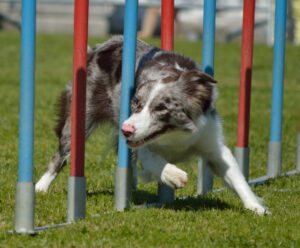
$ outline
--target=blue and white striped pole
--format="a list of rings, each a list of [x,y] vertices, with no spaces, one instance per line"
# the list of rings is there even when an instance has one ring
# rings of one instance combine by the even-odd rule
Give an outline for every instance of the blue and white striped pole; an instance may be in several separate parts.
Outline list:
[[[272,101],[271,122],[270,137],[268,159],[268,166],[267,175],[270,177],[275,177],[281,175],[282,148],[281,150],[282,128],[282,120],[283,98],[284,71],[285,61],[285,50],[286,28],[286,22],[287,0],[276,0],[275,21],[274,53],[273,72],[273,78]]]
[[[138,0],[126,0],[125,5],[124,34],[124,39],[122,61],[122,81],[120,109],[119,132],[118,164],[116,172],[115,193],[115,205],[116,209],[121,211],[129,207],[131,194],[131,160],[130,151],[127,146],[126,141],[122,134],[121,129],[123,122],[130,117],[130,102],[132,94],[134,90],[135,80],[136,44],[137,27],[138,7]]]
[[[21,43],[21,67],[20,90],[20,107],[19,130],[19,171],[16,192],[15,229],[17,233],[34,233],[34,196],[33,173],[34,134],[34,98],[35,64],[35,43],[36,21],[36,0],[22,0],[22,20]]]
[[[215,26],[216,4],[216,0],[204,0],[204,5],[203,28],[203,41],[202,58],[203,56],[202,63],[202,70],[207,73],[213,76],[214,74],[214,61],[215,39]],[[197,194],[204,194],[211,190],[213,185],[213,176],[208,166],[206,161],[199,159],[198,164],[198,175],[197,190]]]

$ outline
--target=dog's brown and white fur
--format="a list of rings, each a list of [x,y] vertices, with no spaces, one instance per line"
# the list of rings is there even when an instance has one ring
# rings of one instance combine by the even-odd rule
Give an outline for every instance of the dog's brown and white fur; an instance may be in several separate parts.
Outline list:
[[[180,169],[174,164],[193,156],[205,158],[209,163],[211,170],[223,179],[226,185],[234,191],[241,199],[245,207],[259,214],[267,213],[266,209],[251,190],[241,172],[234,157],[223,141],[222,125],[215,108],[216,88],[216,80],[199,70],[196,64],[190,59],[172,52],[162,51],[138,40],[136,54],[136,89],[132,101],[132,115],[122,124],[122,131],[130,147],[138,150],[138,158],[142,163],[144,179],[160,181],[174,188],[181,188],[188,182],[187,173]],[[114,37],[108,41],[88,51],[86,117],[86,138],[104,120],[110,121],[116,126],[116,136],[118,131],[122,57],[123,41],[122,37]],[[65,164],[70,152],[70,123],[71,83],[69,83],[60,100],[60,109],[58,122],[55,130],[59,140],[58,150],[49,163],[47,171],[36,184],[36,191],[47,192],[51,183]]]

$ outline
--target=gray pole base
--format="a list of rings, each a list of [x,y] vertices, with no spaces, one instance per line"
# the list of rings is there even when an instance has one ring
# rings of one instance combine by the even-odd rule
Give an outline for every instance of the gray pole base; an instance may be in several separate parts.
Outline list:
[[[281,142],[270,142],[269,145],[268,158],[267,171],[267,175],[272,178],[274,178],[281,175],[281,164],[282,160],[281,153]]]
[[[297,137],[297,158],[296,171],[300,172],[300,132]]]
[[[35,195],[34,186],[32,182],[19,182],[17,183],[16,194],[16,198],[15,219],[15,230],[17,233],[32,234],[34,233],[34,217],[35,199]]]
[[[204,159],[199,159],[198,162],[198,168],[197,187],[197,195],[203,195],[207,193],[212,190],[213,186],[213,175],[209,167],[208,166],[207,161],[203,160]]]
[[[131,197],[132,179],[132,171],[130,168],[122,167],[117,166],[115,177],[115,207],[117,211],[124,211],[124,210],[129,208],[130,206]]]
[[[68,193],[67,214],[67,222],[73,222],[79,219],[81,219],[85,218],[86,208],[86,181],[85,177],[79,177],[69,176],[68,183]]]
[[[175,198],[175,193],[173,189],[166,185],[162,183],[158,183],[158,187],[157,191],[158,197],[158,202],[162,204],[169,203],[171,203]]]
[[[250,152],[249,148],[245,147],[235,147],[235,157],[240,168],[243,174],[247,181],[249,181],[249,161]]]

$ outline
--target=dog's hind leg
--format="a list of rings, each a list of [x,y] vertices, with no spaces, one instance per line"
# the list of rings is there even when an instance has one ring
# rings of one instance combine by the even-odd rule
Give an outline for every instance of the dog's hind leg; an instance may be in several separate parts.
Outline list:
[[[71,140],[71,117],[69,113],[64,120],[64,124],[62,125],[60,130],[57,130],[56,129],[59,141],[59,146],[58,150],[54,155],[50,161],[47,166],[47,170],[46,171],[37,183],[35,187],[36,192],[47,192],[52,182],[64,166],[70,154]],[[98,122],[94,119],[92,114],[87,112],[86,117],[86,128],[85,133],[86,139],[90,134],[94,129]]]
[[[67,160],[70,155],[71,139],[71,123],[70,118],[68,118],[63,128],[61,137],[59,137],[59,148],[50,161],[47,166],[47,170],[46,171],[37,183],[35,187],[36,192],[47,192],[52,182],[56,177],[61,170],[66,164]],[[85,134],[87,139],[89,135],[92,131],[93,131],[96,125],[95,124],[92,119],[90,115],[86,114],[86,129]]]
[[[66,163],[66,161],[70,154],[71,136],[71,126],[70,115],[67,119],[66,117],[65,123],[58,137],[59,141],[59,148],[47,165],[47,169],[46,171],[36,184],[35,187],[36,192],[47,192],[52,182],[56,177],[57,175],[64,166]]]
[[[60,154],[60,152],[56,152],[50,161],[47,166],[47,170],[35,185],[35,191],[38,192],[47,192],[53,180],[54,180],[61,169],[66,163],[66,159],[68,155]]]

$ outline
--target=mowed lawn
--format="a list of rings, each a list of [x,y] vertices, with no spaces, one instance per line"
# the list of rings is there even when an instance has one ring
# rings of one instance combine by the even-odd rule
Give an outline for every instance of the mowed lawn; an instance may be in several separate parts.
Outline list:
[[[195,159],[179,165],[189,173],[189,184],[175,194],[179,197],[192,196],[184,200],[178,200],[162,208],[133,209],[120,213],[114,211],[114,173],[117,160],[108,133],[114,131],[107,125],[100,129],[88,140],[86,152],[87,202],[87,218],[74,224],[61,229],[51,229],[34,236],[7,234],[13,227],[18,159],[19,85],[19,54],[20,38],[18,33],[0,32],[0,39],[0,171],[0,247],[280,247],[300,247],[300,176],[283,177],[253,188],[255,192],[264,199],[273,215],[261,217],[243,209],[241,202],[233,193],[227,190],[210,193],[204,197],[195,197],[197,164]],[[58,95],[72,75],[72,35],[37,35],[36,68],[36,93],[34,177],[36,182],[42,174],[48,161],[56,149],[57,141],[53,131],[55,120],[55,103]],[[269,138],[273,49],[262,45],[255,45],[254,61],[250,140],[251,152],[251,178],[264,175],[266,170],[267,156],[267,149]],[[224,130],[227,144],[233,149],[236,141],[239,77],[240,43],[216,44],[215,76],[219,83],[218,110],[224,121]],[[300,48],[288,45],[286,49],[283,134],[283,171],[294,169],[296,161],[296,139],[300,110],[300,71],[299,66]],[[35,221],[36,226],[66,222],[66,210],[67,182],[69,166],[59,176],[47,194],[37,194]],[[133,205],[156,201],[156,183],[146,184],[139,181],[139,189],[133,193]],[[177,40],[175,47],[177,51],[193,58],[201,64],[201,44]],[[105,39],[91,38],[89,44],[93,45]],[[222,187],[220,180],[216,179],[215,187]],[[159,45],[159,40],[150,40],[154,44]],[[101,215],[97,218],[93,218],[97,214]]]

